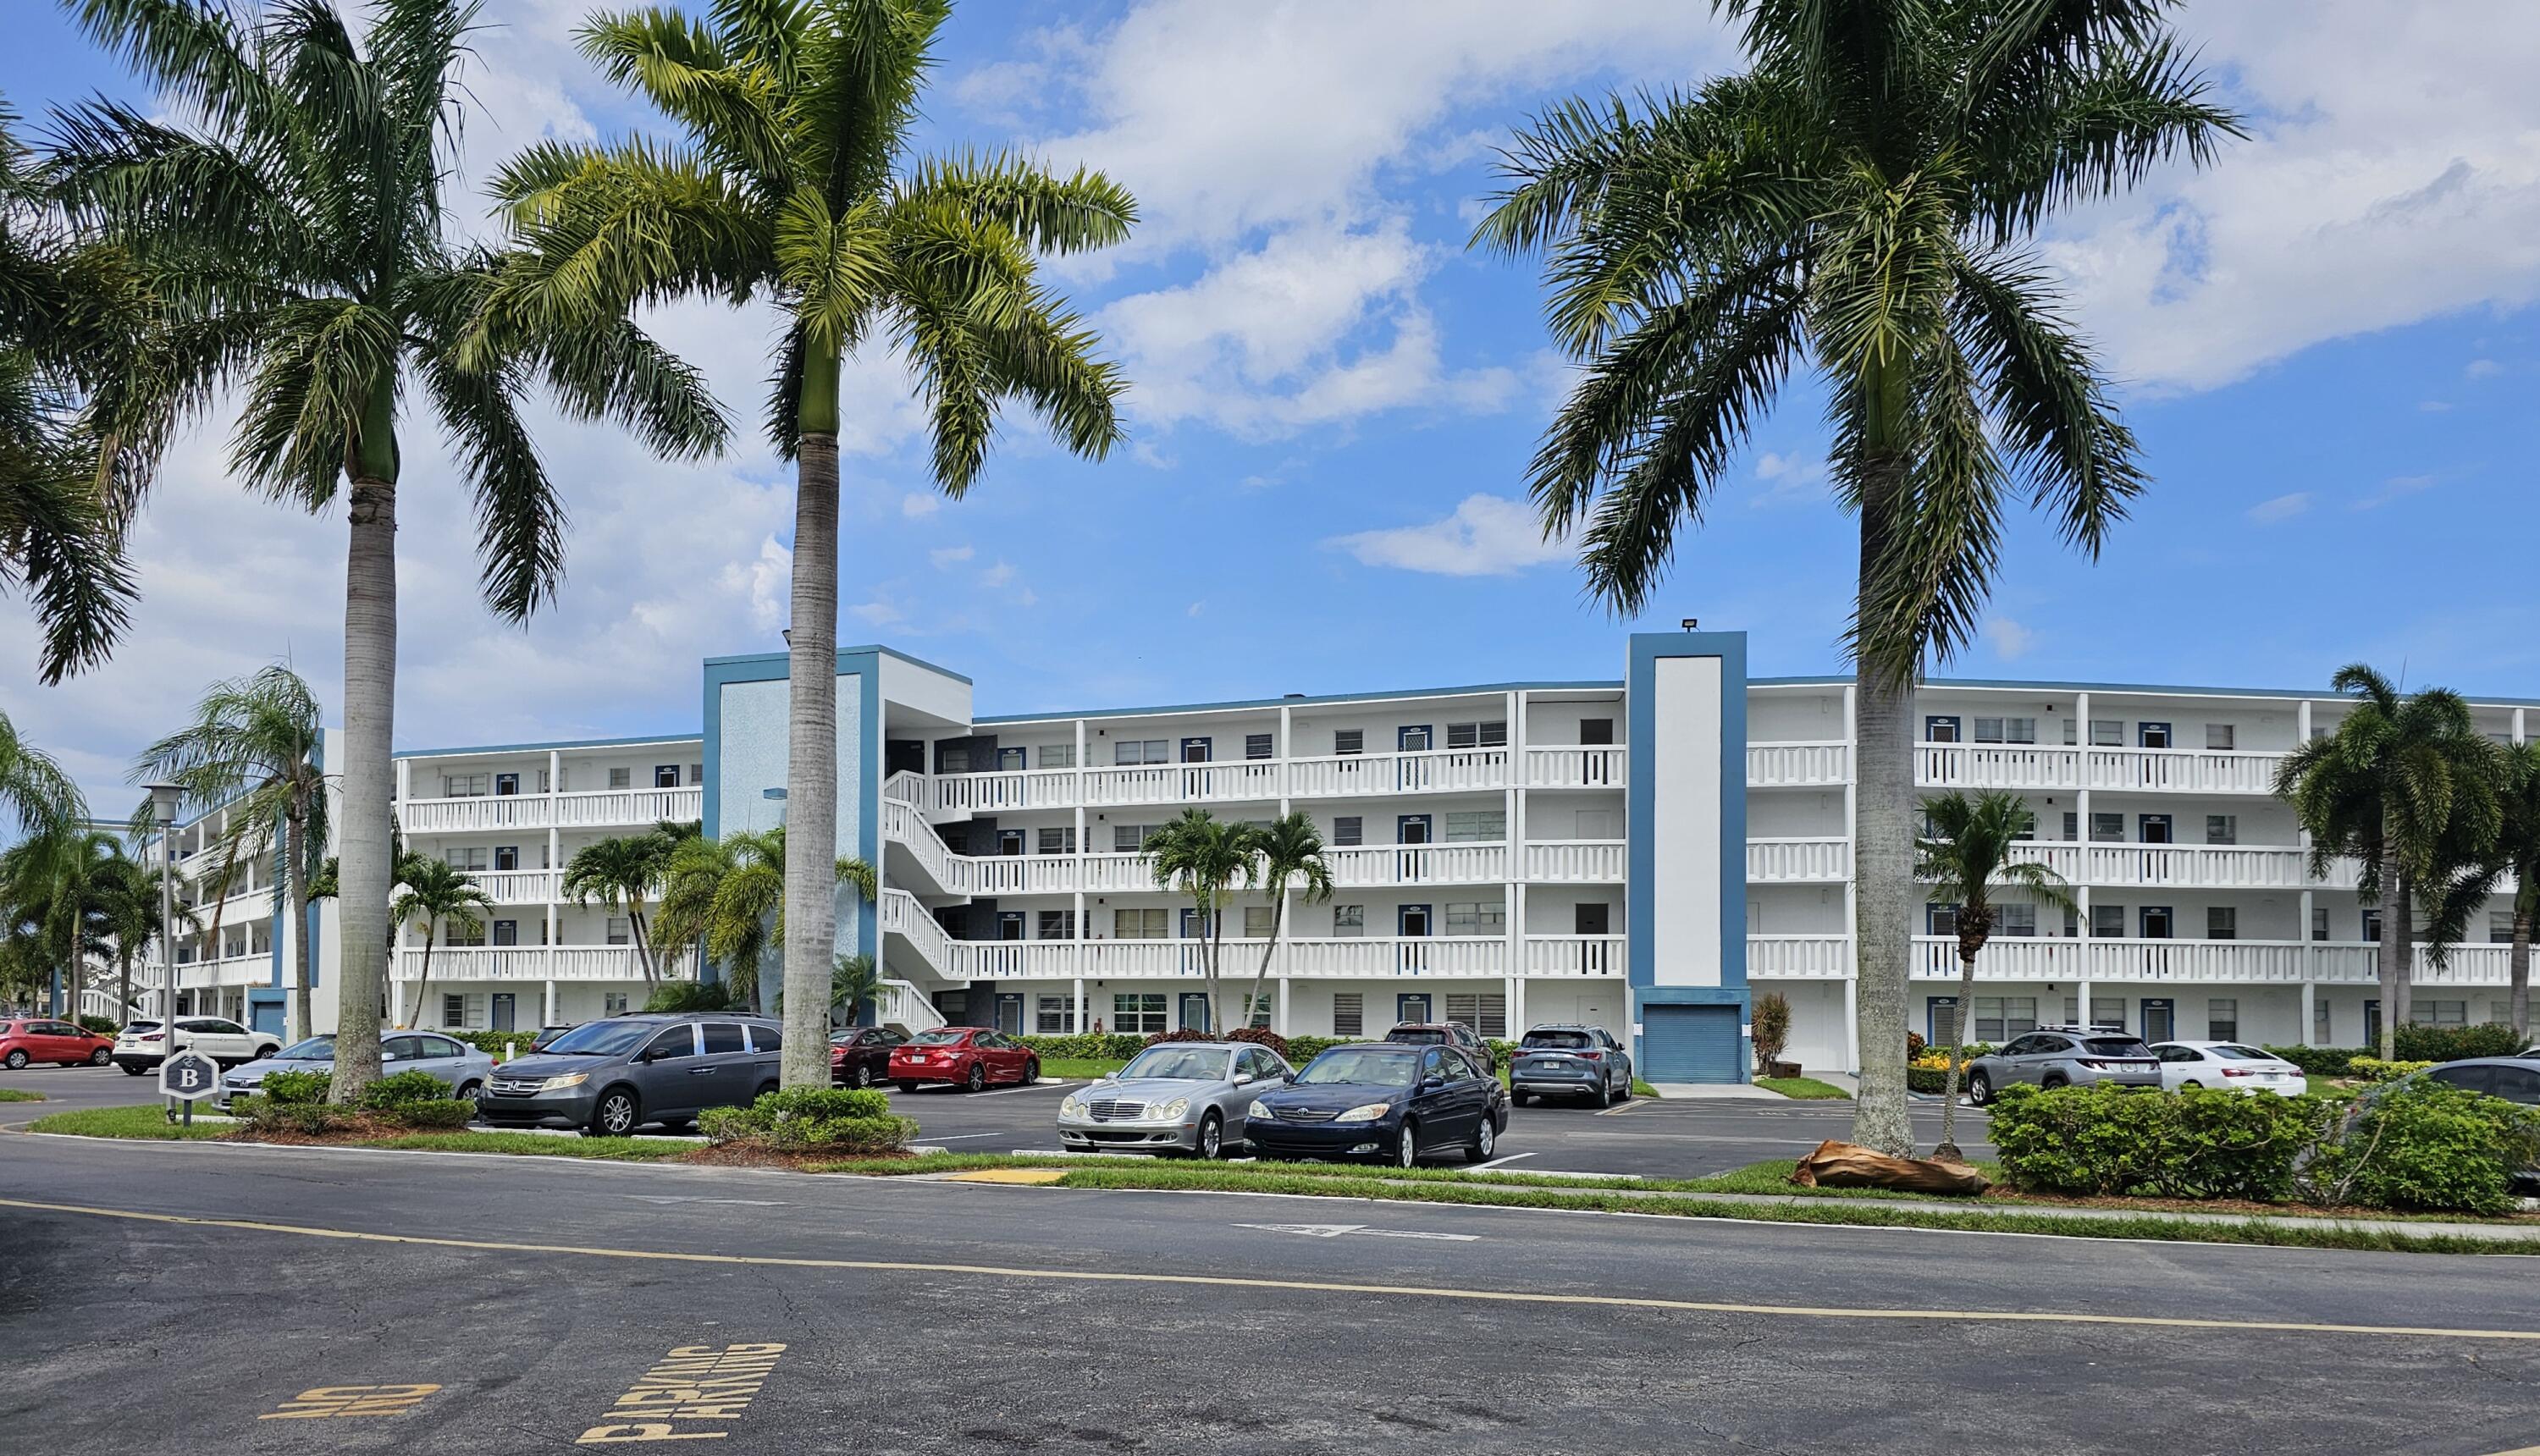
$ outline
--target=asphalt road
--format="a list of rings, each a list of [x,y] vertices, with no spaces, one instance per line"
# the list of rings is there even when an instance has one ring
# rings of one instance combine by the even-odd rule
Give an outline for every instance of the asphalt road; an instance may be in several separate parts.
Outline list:
[[[782,1173],[320,1149],[91,1143],[8,1135],[0,1143],[0,1422],[11,1451],[530,1452],[644,1431],[643,1402],[690,1402],[658,1435],[726,1431],[711,1452],[1140,1452],[1814,1451],[2491,1453],[2540,1440],[2540,1303],[2532,1261],[2149,1244],[1284,1199],[810,1178]]]

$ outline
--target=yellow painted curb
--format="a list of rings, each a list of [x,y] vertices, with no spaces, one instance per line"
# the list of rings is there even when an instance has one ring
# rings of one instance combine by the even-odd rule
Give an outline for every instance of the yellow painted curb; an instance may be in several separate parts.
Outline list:
[[[1057,1169],[1000,1168],[971,1171],[945,1175],[939,1181],[1025,1185],[1044,1185],[1057,1183],[1067,1175],[1065,1171]]]

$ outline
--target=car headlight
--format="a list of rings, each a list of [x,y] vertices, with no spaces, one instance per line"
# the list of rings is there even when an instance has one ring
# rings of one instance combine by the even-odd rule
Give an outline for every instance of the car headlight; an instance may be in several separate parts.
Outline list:
[[[1369,1122],[1380,1120],[1391,1110],[1392,1104],[1382,1101],[1356,1107],[1343,1112],[1335,1118],[1335,1122]]]
[[[1190,1100],[1187,1096],[1174,1098],[1164,1103],[1152,1106],[1150,1110],[1150,1119],[1169,1121],[1176,1120],[1187,1114],[1190,1104]]]
[[[1247,1117],[1256,1119],[1269,1120],[1273,1118],[1273,1113],[1266,1103],[1256,1099],[1250,1103],[1247,1109]]]
[[[1061,1116],[1069,1117],[1078,1116],[1081,1112],[1081,1105],[1077,1097],[1072,1094],[1063,1098],[1059,1108]]]
[[[544,1078],[538,1086],[541,1092],[562,1090],[583,1084],[587,1079],[587,1074],[571,1074]]]

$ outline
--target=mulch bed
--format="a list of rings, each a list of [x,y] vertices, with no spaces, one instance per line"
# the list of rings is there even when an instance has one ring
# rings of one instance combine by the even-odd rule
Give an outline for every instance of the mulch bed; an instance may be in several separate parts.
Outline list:
[[[2227,1199],[2199,1200],[2134,1196],[2076,1197],[2024,1192],[1998,1184],[1975,1200],[1981,1203],[2005,1206],[2043,1206],[2122,1212],[2158,1213],[2204,1213],[2248,1216],[2252,1215],[2307,1217],[2326,1219],[2386,1219],[2395,1216],[2440,1216],[2472,1221],[2540,1223],[2540,1213],[2519,1213],[2497,1217],[2468,1213],[2434,1215],[2356,1206],[2320,1207],[2302,1204],[2279,1204]]]
[[[705,1165],[750,1167],[781,1167],[801,1171],[848,1160],[869,1160],[914,1158],[921,1155],[906,1150],[871,1152],[808,1149],[773,1150],[735,1144],[702,1145],[681,1155],[679,1161]]]

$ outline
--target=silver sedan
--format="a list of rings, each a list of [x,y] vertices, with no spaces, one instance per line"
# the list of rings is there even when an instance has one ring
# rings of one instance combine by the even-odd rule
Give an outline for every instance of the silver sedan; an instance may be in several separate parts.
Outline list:
[[[1282,1084],[1295,1075],[1285,1060],[1266,1047],[1241,1043],[1164,1043],[1145,1049],[1120,1071],[1067,1096],[1061,1103],[1056,1127],[1065,1147],[1090,1151],[1144,1151],[1221,1157],[1229,1141],[1240,1141],[1246,1107],[1265,1083]]]

